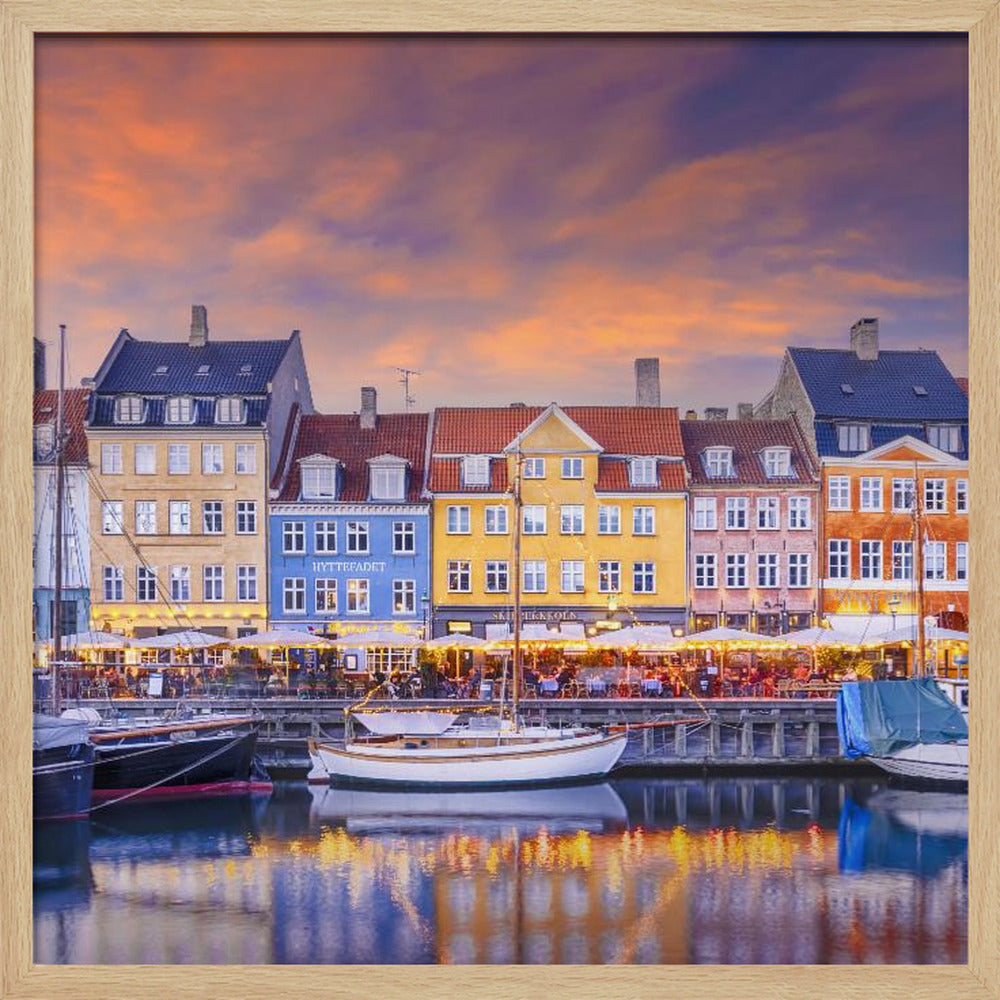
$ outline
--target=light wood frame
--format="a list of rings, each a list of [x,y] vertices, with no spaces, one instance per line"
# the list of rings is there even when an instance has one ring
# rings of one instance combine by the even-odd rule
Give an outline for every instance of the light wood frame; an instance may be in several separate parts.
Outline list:
[[[546,997],[550,1000],[604,1000],[642,995],[744,1000],[819,997],[841,1000],[962,1000],[1000,998],[1000,651],[989,638],[1000,619],[993,603],[1000,588],[1000,518],[990,514],[990,498],[1000,495],[998,392],[1000,367],[1000,0],[663,0],[242,0],[0,0],[0,375],[0,623],[3,657],[0,680],[0,997],[152,998],[201,996],[272,1000],[288,997],[363,996]],[[112,966],[66,967],[32,965],[30,782],[31,528],[31,434],[33,287],[33,37],[36,32],[294,32],[471,31],[485,32],[944,31],[968,33],[970,72],[970,306],[971,438],[973,494],[970,615],[974,658],[973,676],[969,955],[968,966],[789,967],[442,967]]]

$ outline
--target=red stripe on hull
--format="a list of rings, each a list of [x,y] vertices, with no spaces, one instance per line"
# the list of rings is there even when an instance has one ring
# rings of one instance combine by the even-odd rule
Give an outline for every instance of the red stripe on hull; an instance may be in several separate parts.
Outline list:
[[[229,781],[200,784],[170,786],[166,785],[140,791],[136,789],[121,788],[93,789],[93,799],[101,801],[113,799],[128,795],[133,799],[163,797],[222,795],[258,792],[272,792],[273,786],[272,782],[256,781]]]

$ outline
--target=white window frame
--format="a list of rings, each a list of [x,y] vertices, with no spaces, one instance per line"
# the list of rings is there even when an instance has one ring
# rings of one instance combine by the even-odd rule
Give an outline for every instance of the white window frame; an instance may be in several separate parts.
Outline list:
[[[807,552],[789,552],[787,562],[787,589],[808,589],[811,585],[811,554]]]
[[[314,603],[316,614],[333,614],[337,613],[339,606],[338,582],[337,578],[322,577],[314,579]]]
[[[165,414],[165,424],[190,424],[194,422],[194,402],[190,396],[173,396],[166,399]]]
[[[633,562],[632,571],[632,593],[638,595],[657,594],[656,565],[654,560],[638,560]]]
[[[859,543],[859,579],[870,581],[879,581],[884,579],[884,546],[881,539],[862,539]]]
[[[647,537],[656,535],[656,507],[645,505],[638,505],[633,507],[633,536],[642,536]]]
[[[302,499],[335,499],[337,491],[337,464],[332,462],[300,464],[301,492]]]
[[[315,552],[319,554],[337,554],[338,548],[338,529],[337,522],[333,520],[318,520],[313,524],[314,547]]]
[[[157,601],[157,591],[158,587],[156,567],[150,567],[141,565],[136,568],[136,601],[142,603],[153,603]]]
[[[892,554],[891,579],[898,582],[912,582],[914,570],[914,553],[912,540],[892,540]]]
[[[969,578],[968,569],[968,542],[964,541],[955,542],[955,581],[967,582]]]
[[[450,535],[465,535],[471,533],[471,509],[469,505],[448,505],[446,512],[446,533]]]
[[[170,535],[180,535],[191,534],[191,502],[186,500],[169,500],[168,505],[168,530]]]
[[[546,478],[546,461],[544,457],[525,457],[522,462],[522,475],[524,479],[542,479]]]
[[[462,458],[462,480],[463,486],[490,486],[490,457],[486,455],[467,455]]]
[[[392,541],[392,550],[393,554],[412,555],[416,553],[416,525],[414,521],[404,520],[393,520],[391,529]]]
[[[577,480],[582,479],[584,475],[584,461],[582,457],[578,456],[568,456],[561,459],[561,479]]]
[[[955,513],[968,514],[968,479],[955,479]]]
[[[734,474],[733,469],[733,450],[729,448],[707,448],[704,454],[704,465],[707,476],[711,478],[732,478]]]
[[[484,533],[488,535],[509,535],[509,511],[506,505],[487,505],[484,509]]]
[[[115,424],[142,424],[144,407],[142,398],[138,396],[123,396],[117,398],[115,402]]]
[[[191,580],[190,565],[170,565],[170,597],[171,601],[188,604],[191,600]]]
[[[407,578],[397,578],[392,580],[392,615],[414,615],[416,611],[416,580]]]
[[[168,443],[168,475],[185,475],[190,474],[190,448],[188,443]]]
[[[598,505],[598,534],[603,535],[621,535],[621,509],[620,505]]]
[[[547,580],[547,562],[543,560],[523,560],[522,565],[522,591],[528,594],[547,593],[548,589]]]
[[[791,474],[791,452],[789,448],[784,447],[766,448],[763,453],[766,478],[788,478]]]
[[[202,579],[204,602],[209,603],[218,603],[225,600],[225,566],[220,564],[203,565]]]
[[[912,513],[914,504],[916,500],[916,484],[913,477],[893,477],[891,481],[891,509],[893,513]]]
[[[756,525],[758,530],[765,531],[776,531],[780,529],[780,501],[778,497],[766,495],[756,497]]]
[[[121,443],[101,443],[101,475],[119,475],[123,474],[123,451]]]
[[[522,534],[527,535],[547,535],[547,507],[543,505],[523,505],[522,510]]]
[[[103,601],[109,603],[116,603],[124,601],[124,570],[123,566],[105,565],[102,572],[103,590]]]
[[[351,578],[346,581],[346,613],[350,615],[361,615],[370,614],[370,607],[371,593],[370,582],[368,578]]]
[[[947,478],[928,477],[923,480],[923,497],[924,501],[923,508],[923,513],[947,513]]]
[[[860,503],[859,510],[865,512],[884,512],[884,481],[882,476],[861,476],[860,481]]]
[[[963,446],[961,430],[960,425],[940,424],[928,424],[927,429],[927,439],[929,444],[941,451],[951,454],[961,453]]]
[[[830,580],[851,580],[851,540],[842,538],[830,538],[827,544],[827,575]]]
[[[201,462],[202,474],[207,475],[218,475],[224,473],[224,446],[219,443],[202,443],[202,457]]]
[[[284,577],[282,581],[282,612],[286,615],[306,615],[306,610],[306,577]]]
[[[119,500],[101,501],[102,535],[119,535],[124,534],[124,502]]]
[[[220,500],[206,500],[202,502],[202,533],[205,535],[220,535],[224,534],[224,502]],[[217,515],[219,527],[218,530],[209,530],[209,526],[215,519]],[[213,505],[213,510],[207,509],[209,504]],[[218,505],[218,510],[214,509],[215,504]]]
[[[947,545],[945,541],[934,540],[924,542],[923,549],[923,572],[925,581],[943,581],[947,579]]]
[[[630,485],[634,487],[646,486],[653,487],[658,486],[657,473],[657,460],[653,457],[635,457],[629,460]]]
[[[447,560],[446,565],[446,575],[447,589],[449,593],[472,593],[472,583],[471,560],[464,559],[462,560]]]
[[[488,560],[485,564],[485,593],[508,593],[510,589],[509,561],[505,560]]]
[[[718,506],[716,497],[694,497],[693,508],[693,530],[700,531],[717,531],[718,519]]]
[[[258,531],[258,514],[256,501],[242,500],[237,500],[235,507],[236,511],[235,530],[236,535],[255,535]]]
[[[801,531],[811,530],[811,497],[806,495],[793,495],[788,497],[788,530]]]
[[[255,475],[257,472],[257,445],[253,442],[237,442],[235,450],[235,473],[238,475]]]
[[[257,566],[252,564],[237,565],[237,602],[244,603],[252,603],[258,601],[258,581]]]
[[[215,413],[215,424],[240,424],[244,422],[244,400],[240,397],[228,396],[219,398],[216,402]]]
[[[371,498],[375,500],[403,500],[405,492],[405,465],[401,463],[382,464],[369,463],[369,471]]]
[[[716,553],[695,553],[694,564],[694,589],[718,589],[718,558]]]
[[[560,593],[583,593],[585,589],[584,582],[584,560],[561,560],[560,571]]]
[[[842,475],[828,477],[827,483],[827,509],[833,511],[852,511],[851,500],[851,477]]]
[[[371,537],[369,521],[350,520],[345,523],[345,552],[349,554],[370,554]],[[363,540],[365,547],[360,547]]]
[[[778,589],[780,585],[780,561],[778,552],[756,552],[756,584],[758,588],[767,589]]]
[[[617,594],[621,593],[621,560],[606,560],[598,562],[598,593]]]
[[[136,475],[156,475],[157,463],[156,445],[148,442],[135,443],[134,450],[134,471]],[[144,457],[140,461],[140,455]]]
[[[736,531],[749,530],[749,506],[748,497],[744,496],[725,497],[725,531]]]
[[[585,509],[583,505],[560,505],[560,535],[581,535],[585,533]]]
[[[842,452],[862,453],[870,449],[870,425],[862,423],[844,423],[837,425],[838,445],[838,450]]]
[[[304,521],[298,520],[283,520],[281,526],[282,554],[304,554],[306,550],[306,525]]]
[[[157,502],[153,500],[135,500],[135,535],[157,535]]]
[[[725,568],[725,589],[749,589],[748,553],[726,553]]]

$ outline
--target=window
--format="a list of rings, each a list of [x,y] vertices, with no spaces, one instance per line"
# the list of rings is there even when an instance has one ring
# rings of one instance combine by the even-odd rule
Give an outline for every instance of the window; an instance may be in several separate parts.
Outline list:
[[[707,449],[704,455],[704,462],[707,475],[713,478],[729,478],[733,477],[732,450],[727,448],[721,449]]]
[[[657,463],[655,458],[632,458],[629,463],[630,471],[630,485],[634,487],[639,486],[657,486]]]
[[[397,462],[390,464],[370,464],[371,492],[372,499],[391,500],[398,500],[404,497],[405,467]]]
[[[968,480],[964,479],[959,479],[955,481],[956,503],[955,509],[957,513],[968,513]]]
[[[913,478],[892,478],[892,511],[904,513],[912,512],[915,500],[915,482]]]
[[[36,424],[33,429],[34,437],[33,441],[34,457],[39,458],[49,455],[53,451],[55,438],[54,435],[55,429],[52,423]]]
[[[865,511],[883,511],[883,481],[881,477],[861,477],[860,486],[860,510]]]
[[[316,578],[315,583],[315,609],[318,614],[337,612],[337,580],[328,578]]]
[[[694,502],[694,530],[715,530],[717,526],[717,501],[715,497],[695,497]]]
[[[121,566],[103,566],[103,599],[107,602],[120,602],[124,600],[124,572]]]
[[[496,593],[506,593],[509,589],[509,565],[507,561],[486,561],[485,588],[487,592]]]
[[[448,591],[452,593],[466,593],[471,592],[471,562],[467,560],[448,560],[447,565],[447,575]]]
[[[846,476],[831,476],[828,481],[828,510],[851,510],[850,487],[850,479]]]
[[[412,554],[416,552],[415,533],[415,524],[411,521],[394,521],[392,527],[392,538],[393,552],[397,554]]]
[[[136,534],[151,535],[156,534],[157,529],[156,522],[156,501],[136,501],[135,508],[135,526]]]
[[[655,563],[650,561],[633,562],[633,594],[652,594],[656,592],[655,577]]]
[[[810,572],[811,557],[809,553],[788,553],[788,588],[806,588],[810,586],[811,570]]]
[[[862,452],[869,449],[869,426],[865,424],[840,424],[838,428],[838,449],[843,452]]]
[[[961,427],[953,425],[927,425],[927,437],[928,443],[942,451],[954,454],[962,451],[962,442]]]
[[[598,590],[602,593],[616,594],[621,592],[621,563],[617,561],[599,561],[598,566]]]
[[[522,587],[525,593],[543,593],[547,591],[547,563],[543,560],[525,560],[522,565]]]
[[[129,423],[140,423],[142,420],[142,401],[140,397],[130,396],[121,397],[116,400],[115,419],[116,423],[124,424]]]
[[[790,450],[786,448],[770,448],[764,450],[764,464],[766,476],[770,478],[788,477],[791,473],[790,462]]]
[[[947,508],[946,497],[946,479],[929,478],[924,480],[924,510],[929,513],[945,512]]]
[[[258,600],[257,577],[257,567],[253,565],[238,565],[237,570],[237,602],[252,602]]]
[[[777,497],[757,497],[756,505],[757,517],[757,528],[761,530],[777,530],[779,526],[779,502]]]
[[[347,579],[347,613],[352,614],[370,614],[369,591],[369,579]]]
[[[726,497],[725,504],[726,521],[725,526],[726,530],[745,530],[748,526],[748,497]]]
[[[101,473],[107,475],[117,475],[123,473],[122,444],[101,444]]]
[[[811,499],[806,496],[791,496],[788,500],[788,526],[790,530],[808,530],[811,526]]]
[[[168,474],[174,475],[179,474],[190,474],[190,461],[189,444],[168,444]]]
[[[614,505],[600,505],[598,508],[598,534],[621,534],[621,529],[620,517],[621,513],[620,506]]]
[[[224,600],[224,567],[220,565],[206,565],[203,569],[203,583],[204,601],[209,602],[220,602]]]
[[[955,572],[955,579],[958,581],[968,581],[968,542],[957,542],[955,556],[956,561]]]
[[[582,593],[584,589],[584,562],[577,560],[562,560],[561,565],[561,593]]]
[[[829,539],[828,544],[828,575],[830,579],[843,580],[850,578],[850,541],[846,539]]]
[[[170,567],[170,593],[172,601],[187,602],[191,600],[191,588],[190,565],[176,565]]]
[[[524,534],[543,535],[547,533],[546,520],[547,511],[545,505],[527,505],[522,508],[522,529]]]
[[[946,543],[942,541],[926,541],[923,549],[924,557],[924,579],[928,581],[941,581],[947,578],[946,554]]]
[[[336,464],[331,462],[315,465],[301,465],[302,486],[301,493],[303,499],[322,499],[336,498]]]
[[[913,541],[896,541],[892,542],[892,579],[899,581],[911,581],[913,577]]]
[[[485,507],[484,522],[484,529],[486,534],[507,534],[509,530],[508,525],[508,509],[504,506],[492,506]]]
[[[446,530],[448,534],[469,534],[471,530],[470,523],[470,510],[469,506],[461,505],[448,505],[447,512]]]
[[[156,473],[156,452],[155,445],[149,444],[136,444],[134,451],[135,474],[151,475]]]
[[[172,397],[167,400],[166,411],[166,422],[172,424],[177,424],[181,423],[186,424],[192,423],[193,419],[193,403],[190,397]]]
[[[283,581],[283,611],[287,614],[305,614],[305,579],[300,577],[285,577]]]
[[[237,474],[244,475],[254,475],[257,471],[257,448],[255,443],[237,443],[236,448],[236,453],[235,470]]]
[[[465,456],[462,461],[462,480],[464,486],[485,486],[490,484],[490,456],[480,455]]]
[[[306,549],[305,542],[305,523],[301,521],[282,521],[282,552],[287,553],[304,553]]]
[[[637,506],[633,508],[633,535],[653,535],[655,532],[655,508],[648,506]]]
[[[564,457],[562,460],[562,479],[583,479],[583,461],[582,457]]]
[[[695,589],[711,589],[717,587],[717,555],[713,553],[700,553],[695,555]]]
[[[346,524],[346,548],[348,553],[365,554],[369,552],[369,522],[349,521]]]
[[[882,555],[882,540],[861,540],[860,545],[860,578],[866,580],[883,580]]]
[[[243,419],[243,415],[242,400],[238,397],[223,397],[218,400],[216,404],[216,423],[223,424],[228,424],[241,423]]]
[[[337,527],[335,521],[316,521],[314,528],[314,543],[316,553],[333,554],[337,553]]]
[[[203,534],[223,534],[223,506],[222,501],[204,501],[202,505],[203,521]]]
[[[152,567],[140,566],[137,569],[137,577],[136,600],[142,602],[152,602],[156,600],[156,569]]]
[[[202,444],[202,474],[221,474],[224,470],[223,446],[220,444]]]
[[[544,479],[546,474],[545,459],[540,457],[523,458],[522,472],[525,479]]]
[[[584,508],[580,505],[563,505],[560,509],[560,533],[566,535],[576,535],[584,533]]]
[[[191,506],[189,501],[169,501],[168,507],[169,519],[169,534],[190,534],[191,528],[190,510]]]
[[[748,587],[747,572],[747,555],[743,553],[728,553],[726,557],[726,588],[741,589]]]
[[[101,505],[102,517],[102,533],[107,535],[118,534],[123,534],[124,530],[123,517],[123,501],[103,501]]]
[[[757,553],[757,586],[763,588],[777,588],[779,584],[779,576],[778,553]]]
[[[257,506],[256,501],[236,501],[236,534],[256,534],[257,530]]]
[[[393,614],[414,614],[416,602],[415,593],[415,581],[408,579],[394,579],[392,586]]]
[[[199,365],[195,373],[196,376],[201,377],[207,376],[210,373],[211,367],[209,364],[203,364]]]

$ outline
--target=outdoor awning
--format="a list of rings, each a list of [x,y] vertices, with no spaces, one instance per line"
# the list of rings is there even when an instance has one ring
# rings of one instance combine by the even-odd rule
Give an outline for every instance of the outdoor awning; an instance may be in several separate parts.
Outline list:
[[[299,648],[332,649],[334,645],[331,641],[321,636],[301,631],[276,629],[237,638],[229,641],[230,646],[236,648],[273,648],[290,649]]]
[[[915,624],[895,629],[867,640],[869,644],[882,646],[917,642],[917,628]],[[925,641],[967,643],[969,639],[969,633],[933,626],[925,627]]]
[[[62,636],[62,646],[63,650],[74,649],[122,649],[127,648],[129,641],[125,636],[110,632],[93,630]],[[49,646],[53,645],[53,639],[43,641]]]
[[[195,630],[182,630],[170,633],[128,640],[129,648],[158,650],[169,649],[203,649],[229,645],[226,638]]]
[[[761,648],[768,647],[775,648],[788,646],[788,642],[782,638],[753,633],[743,630],[724,627],[719,627],[691,634],[684,638],[684,645],[689,648],[726,646],[730,645]]]
[[[684,643],[684,638],[674,637],[669,627],[655,626],[630,626],[615,632],[606,633],[590,640],[590,645],[599,648],[621,649],[636,648],[654,650],[667,650],[681,648]]]
[[[812,627],[783,634],[775,638],[785,641],[790,646],[813,649],[820,648],[843,647],[856,647],[864,645],[873,645],[873,639],[864,639],[858,635],[837,630],[819,627]]]
[[[371,631],[354,633],[340,636],[331,642],[338,647],[354,649],[383,648],[412,648],[423,645],[422,640],[410,634],[388,630],[375,630]]]
[[[455,633],[442,636],[422,643],[425,648],[450,650],[455,649],[474,649],[487,648],[493,644],[489,641],[473,635]]]

